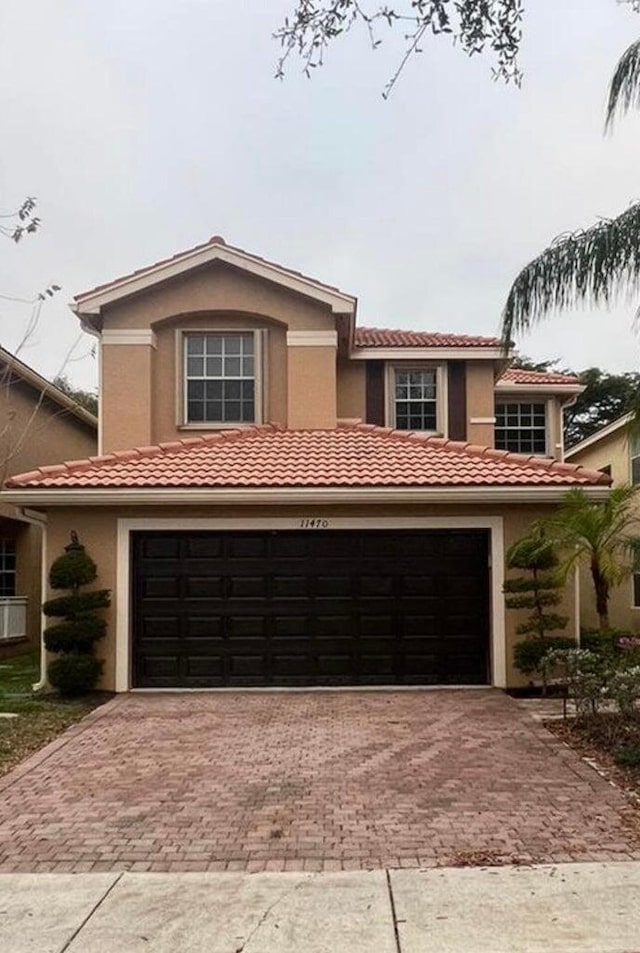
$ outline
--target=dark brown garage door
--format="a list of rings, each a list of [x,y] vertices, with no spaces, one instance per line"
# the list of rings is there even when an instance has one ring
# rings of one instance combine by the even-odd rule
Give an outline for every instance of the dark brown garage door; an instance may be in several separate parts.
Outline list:
[[[256,532],[150,532],[133,534],[133,682],[136,687],[200,687],[281,685],[480,684],[488,682],[489,607],[488,539],[485,531],[308,531]]]

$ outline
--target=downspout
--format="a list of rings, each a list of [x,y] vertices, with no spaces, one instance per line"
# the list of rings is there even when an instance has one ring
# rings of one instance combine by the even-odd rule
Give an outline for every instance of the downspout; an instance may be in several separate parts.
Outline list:
[[[26,507],[17,507],[18,518],[23,521],[40,527],[42,533],[41,552],[41,597],[45,594],[48,580],[47,567],[47,515]],[[35,693],[46,687],[47,683],[46,673],[47,669],[47,661],[43,635],[46,623],[46,617],[41,612],[40,651],[40,676],[38,682],[32,685],[32,689]]]
[[[574,598],[575,604],[574,608],[575,616],[575,640],[577,648],[581,648],[581,613],[580,590],[580,574],[579,567],[577,564],[574,570]]]

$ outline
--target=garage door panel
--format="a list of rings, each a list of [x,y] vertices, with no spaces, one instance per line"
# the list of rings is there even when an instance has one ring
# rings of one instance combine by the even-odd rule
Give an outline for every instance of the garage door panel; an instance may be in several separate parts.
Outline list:
[[[209,576],[195,575],[190,575],[184,579],[184,594],[185,598],[221,598],[224,593],[224,581],[220,576],[214,575]]]
[[[271,588],[271,594],[276,599],[288,598],[293,599],[308,598],[312,593],[311,580],[308,576],[292,575],[278,575],[272,577]]]
[[[224,540],[222,536],[218,534],[204,534],[200,535],[192,535],[183,537],[183,557],[187,559],[198,560],[219,560],[223,558],[224,554]]]
[[[223,619],[219,616],[200,616],[193,614],[186,614],[183,621],[185,637],[191,639],[202,639],[218,637],[222,635],[223,631]]]
[[[222,678],[224,674],[224,663],[221,657],[208,655],[200,656],[193,654],[186,659],[185,674],[187,678],[194,678],[211,677]]]
[[[272,638],[304,638],[309,629],[309,621],[307,616],[295,615],[288,616],[277,614],[272,617]]]
[[[156,532],[134,534],[132,544],[134,572],[133,615],[134,684],[142,686],[229,686],[327,684],[474,684],[487,682],[488,632],[487,532],[481,531],[314,532]]]

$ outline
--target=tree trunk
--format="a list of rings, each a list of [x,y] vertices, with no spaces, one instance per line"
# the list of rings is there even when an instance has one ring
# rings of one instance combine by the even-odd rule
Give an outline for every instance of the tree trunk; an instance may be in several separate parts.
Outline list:
[[[609,583],[604,579],[599,566],[598,560],[595,557],[591,562],[591,573],[595,591],[596,599],[596,606],[599,622],[600,631],[607,632],[610,627],[608,610],[609,594]]]

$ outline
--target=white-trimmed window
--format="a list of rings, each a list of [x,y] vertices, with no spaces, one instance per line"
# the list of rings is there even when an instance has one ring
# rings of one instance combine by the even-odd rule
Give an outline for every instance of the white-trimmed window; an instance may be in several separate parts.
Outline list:
[[[495,408],[495,448],[520,453],[543,455],[547,454],[547,406],[545,402],[519,401],[498,401]]]
[[[0,598],[14,597],[16,594],[16,544],[14,539],[0,539]]]
[[[220,332],[185,332],[183,336],[184,368],[184,423],[191,425],[213,426],[259,423],[258,390],[258,337],[253,331],[243,332],[224,331]]]
[[[640,436],[635,434],[631,437],[630,444],[631,470],[631,483],[634,485],[640,485]]]
[[[640,608],[640,556],[635,558],[633,574],[631,578],[632,586],[632,608]]]
[[[441,370],[438,366],[408,367],[396,366],[389,368],[388,388],[389,392],[390,423],[392,427],[401,430],[437,433],[443,432],[443,403],[444,399]]]

